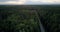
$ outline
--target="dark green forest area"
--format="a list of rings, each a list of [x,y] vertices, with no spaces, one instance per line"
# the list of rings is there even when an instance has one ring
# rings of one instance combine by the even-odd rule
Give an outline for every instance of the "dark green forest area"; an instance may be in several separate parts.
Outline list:
[[[51,6],[47,5],[29,5],[31,6],[27,5],[25,6],[21,5],[23,6],[17,5],[14,6],[13,4],[12,6],[6,5],[1,5],[0,8],[0,32],[41,32],[40,26],[39,23],[40,25],[38,18],[39,16],[40,21],[42,24],[45,30],[45,32],[60,32],[60,6],[58,5],[56,6],[50,5]],[[38,14],[39,15],[36,15],[36,11]]]

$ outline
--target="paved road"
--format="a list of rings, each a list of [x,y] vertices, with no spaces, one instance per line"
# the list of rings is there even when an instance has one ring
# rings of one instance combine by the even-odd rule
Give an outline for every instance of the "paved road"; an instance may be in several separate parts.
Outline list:
[[[45,32],[45,31],[41,22],[39,18],[39,16],[36,10],[35,11],[35,12],[38,18],[40,25],[39,23],[41,31],[41,32]]]

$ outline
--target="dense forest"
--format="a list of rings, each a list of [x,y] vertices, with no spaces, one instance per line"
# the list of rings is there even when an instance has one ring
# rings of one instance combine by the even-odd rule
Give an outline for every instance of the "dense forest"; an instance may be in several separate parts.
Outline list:
[[[60,32],[60,6],[58,5],[1,5],[0,8],[0,32],[41,32],[40,25],[39,20],[42,24],[45,30],[45,32]],[[38,16],[39,18],[39,19],[38,21]],[[36,13],[37,11],[37,15]]]

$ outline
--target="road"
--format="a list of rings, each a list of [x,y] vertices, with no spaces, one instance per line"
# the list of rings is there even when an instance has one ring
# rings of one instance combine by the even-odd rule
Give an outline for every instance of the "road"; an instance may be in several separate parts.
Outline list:
[[[41,32],[45,32],[45,31],[41,22],[39,18],[38,12],[35,10],[35,12],[38,18],[40,27],[41,31]]]

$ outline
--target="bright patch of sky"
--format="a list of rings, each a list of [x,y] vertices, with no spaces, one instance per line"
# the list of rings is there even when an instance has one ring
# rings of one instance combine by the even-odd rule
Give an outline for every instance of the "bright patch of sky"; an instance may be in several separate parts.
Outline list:
[[[19,5],[30,4],[60,4],[60,0],[0,0],[0,4],[9,4],[16,5],[14,4]]]

